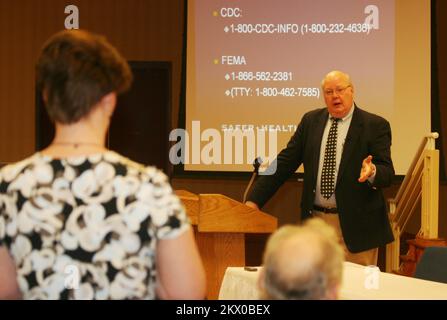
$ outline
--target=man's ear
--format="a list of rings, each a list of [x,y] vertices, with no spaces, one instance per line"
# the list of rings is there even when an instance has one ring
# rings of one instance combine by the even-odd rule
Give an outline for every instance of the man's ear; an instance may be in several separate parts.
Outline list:
[[[264,286],[265,280],[265,270],[264,265],[262,268],[261,266],[259,273],[257,281],[257,285],[260,292],[263,292],[265,289],[265,284]]]
[[[115,92],[112,92],[107,94],[101,99],[101,103],[107,116],[110,117],[112,116],[115,109],[116,104],[117,100],[117,96]]]
[[[264,300],[268,300],[272,298],[269,297],[269,295],[266,290],[267,290],[265,284],[266,278],[266,274],[265,267],[263,264],[260,269],[257,281],[258,297],[258,299]]]
[[[339,298],[339,296],[340,284],[337,284],[330,287],[326,290],[326,298],[330,300],[338,300]]]

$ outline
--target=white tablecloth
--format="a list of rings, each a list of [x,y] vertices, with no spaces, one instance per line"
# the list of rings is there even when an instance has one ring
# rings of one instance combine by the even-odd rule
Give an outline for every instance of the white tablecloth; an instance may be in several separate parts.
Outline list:
[[[356,264],[345,262],[344,265],[343,280],[340,292],[340,299],[349,300],[373,300],[377,299],[384,300],[394,300],[398,299],[402,300],[423,299],[447,299],[447,284],[423,280],[386,273]],[[221,287],[219,295],[219,300],[252,300],[258,298],[258,293],[257,284],[260,267],[256,267],[256,271],[248,271],[241,267],[229,267],[226,271]]]

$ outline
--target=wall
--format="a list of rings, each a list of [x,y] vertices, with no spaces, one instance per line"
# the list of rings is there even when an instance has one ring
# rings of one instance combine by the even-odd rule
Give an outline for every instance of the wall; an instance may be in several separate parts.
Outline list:
[[[436,33],[437,47],[433,48],[437,51],[437,59],[435,67],[437,71],[436,77],[438,84],[433,93],[439,97],[438,104],[439,102],[439,118],[441,127],[438,148],[442,145],[444,152],[442,156],[443,160],[441,166],[443,165],[444,173],[447,173],[447,161],[446,157],[447,147],[447,78],[445,75],[447,71],[447,1],[437,0],[436,3],[435,15],[437,25],[434,31]]]
[[[35,150],[35,117],[34,113],[35,97],[35,80],[34,66],[41,47],[46,39],[55,32],[63,29],[66,16],[64,12],[66,5],[77,5],[80,12],[80,27],[105,35],[123,54],[129,60],[156,61],[171,61],[173,74],[172,83],[172,96],[173,114],[177,115],[179,102],[182,46],[183,18],[183,0],[150,1],[146,0],[74,0],[70,1],[58,0],[0,0],[0,125],[0,163],[13,162],[32,154]],[[178,125],[176,116],[173,119],[173,127]]]

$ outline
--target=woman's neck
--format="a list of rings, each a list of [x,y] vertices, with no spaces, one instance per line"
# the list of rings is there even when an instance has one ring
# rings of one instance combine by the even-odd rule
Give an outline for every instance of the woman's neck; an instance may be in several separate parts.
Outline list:
[[[41,151],[42,154],[54,157],[61,157],[78,156],[107,152],[105,145],[105,130],[100,127],[102,126],[96,126],[88,120],[82,120],[76,123],[68,125],[56,123],[56,131],[54,140],[47,148]]]

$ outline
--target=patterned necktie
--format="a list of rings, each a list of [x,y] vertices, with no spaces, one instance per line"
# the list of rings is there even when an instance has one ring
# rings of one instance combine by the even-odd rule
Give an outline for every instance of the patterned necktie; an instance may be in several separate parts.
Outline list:
[[[320,190],[321,194],[324,198],[329,199],[334,192],[335,182],[336,155],[337,139],[337,133],[338,121],[341,119],[331,118],[332,123],[329,132],[326,145],[324,156],[324,160],[321,178]]]

